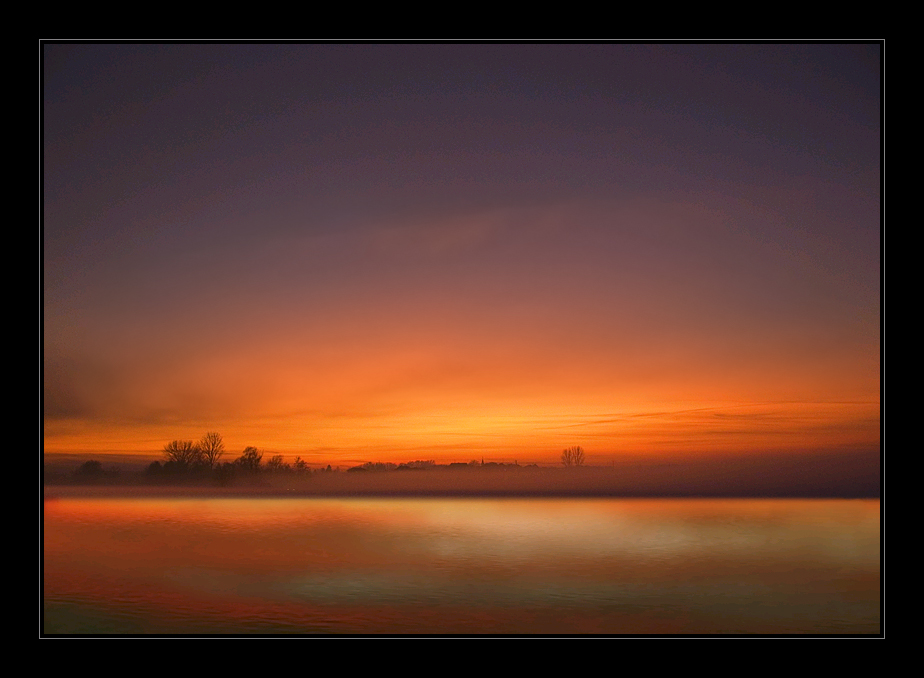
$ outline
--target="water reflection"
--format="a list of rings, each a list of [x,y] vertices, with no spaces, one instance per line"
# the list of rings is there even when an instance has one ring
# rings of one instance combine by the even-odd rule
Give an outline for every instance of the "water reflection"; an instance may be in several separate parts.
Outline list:
[[[732,500],[312,499],[67,499],[45,503],[45,631],[51,633],[837,633],[877,633],[879,629],[879,501],[869,500]]]

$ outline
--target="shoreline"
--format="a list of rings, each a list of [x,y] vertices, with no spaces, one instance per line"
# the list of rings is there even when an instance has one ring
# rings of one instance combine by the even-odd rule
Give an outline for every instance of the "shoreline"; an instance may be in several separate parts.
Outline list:
[[[747,493],[737,492],[701,492],[687,491],[661,492],[595,491],[577,488],[567,490],[551,488],[514,489],[436,488],[420,488],[416,490],[393,488],[288,488],[268,486],[234,486],[230,487],[159,485],[44,485],[43,490],[43,502],[67,499],[123,499],[188,498],[211,499],[284,498],[357,499],[385,498],[406,499],[416,498],[527,499],[814,499],[823,500],[838,499],[881,500],[880,494],[764,492]]]

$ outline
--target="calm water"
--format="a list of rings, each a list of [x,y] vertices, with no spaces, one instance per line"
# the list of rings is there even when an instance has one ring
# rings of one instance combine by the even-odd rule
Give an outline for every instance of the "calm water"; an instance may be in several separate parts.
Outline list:
[[[393,499],[168,499],[61,499],[44,503],[44,632],[50,634],[452,633],[651,634],[674,633],[880,633],[880,505],[878,500]]]

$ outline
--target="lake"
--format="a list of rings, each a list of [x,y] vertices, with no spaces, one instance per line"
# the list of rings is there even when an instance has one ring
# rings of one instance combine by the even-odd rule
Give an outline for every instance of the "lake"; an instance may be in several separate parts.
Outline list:
[[[276,634],[644,634],[880,634],[880,500],[731,499],[237,498],[74,498],[51,499],[44,503],[43,634]]]

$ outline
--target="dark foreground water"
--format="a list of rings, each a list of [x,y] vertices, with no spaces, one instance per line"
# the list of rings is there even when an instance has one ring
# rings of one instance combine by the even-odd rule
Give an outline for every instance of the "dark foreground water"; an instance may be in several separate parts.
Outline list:
[[[43,633],[50,634],[494,634],[499,633],[588,634],[875,634],[880,632],[880,505],[878,500],[579,499],[193,499],[60,499],[44,503]]]

